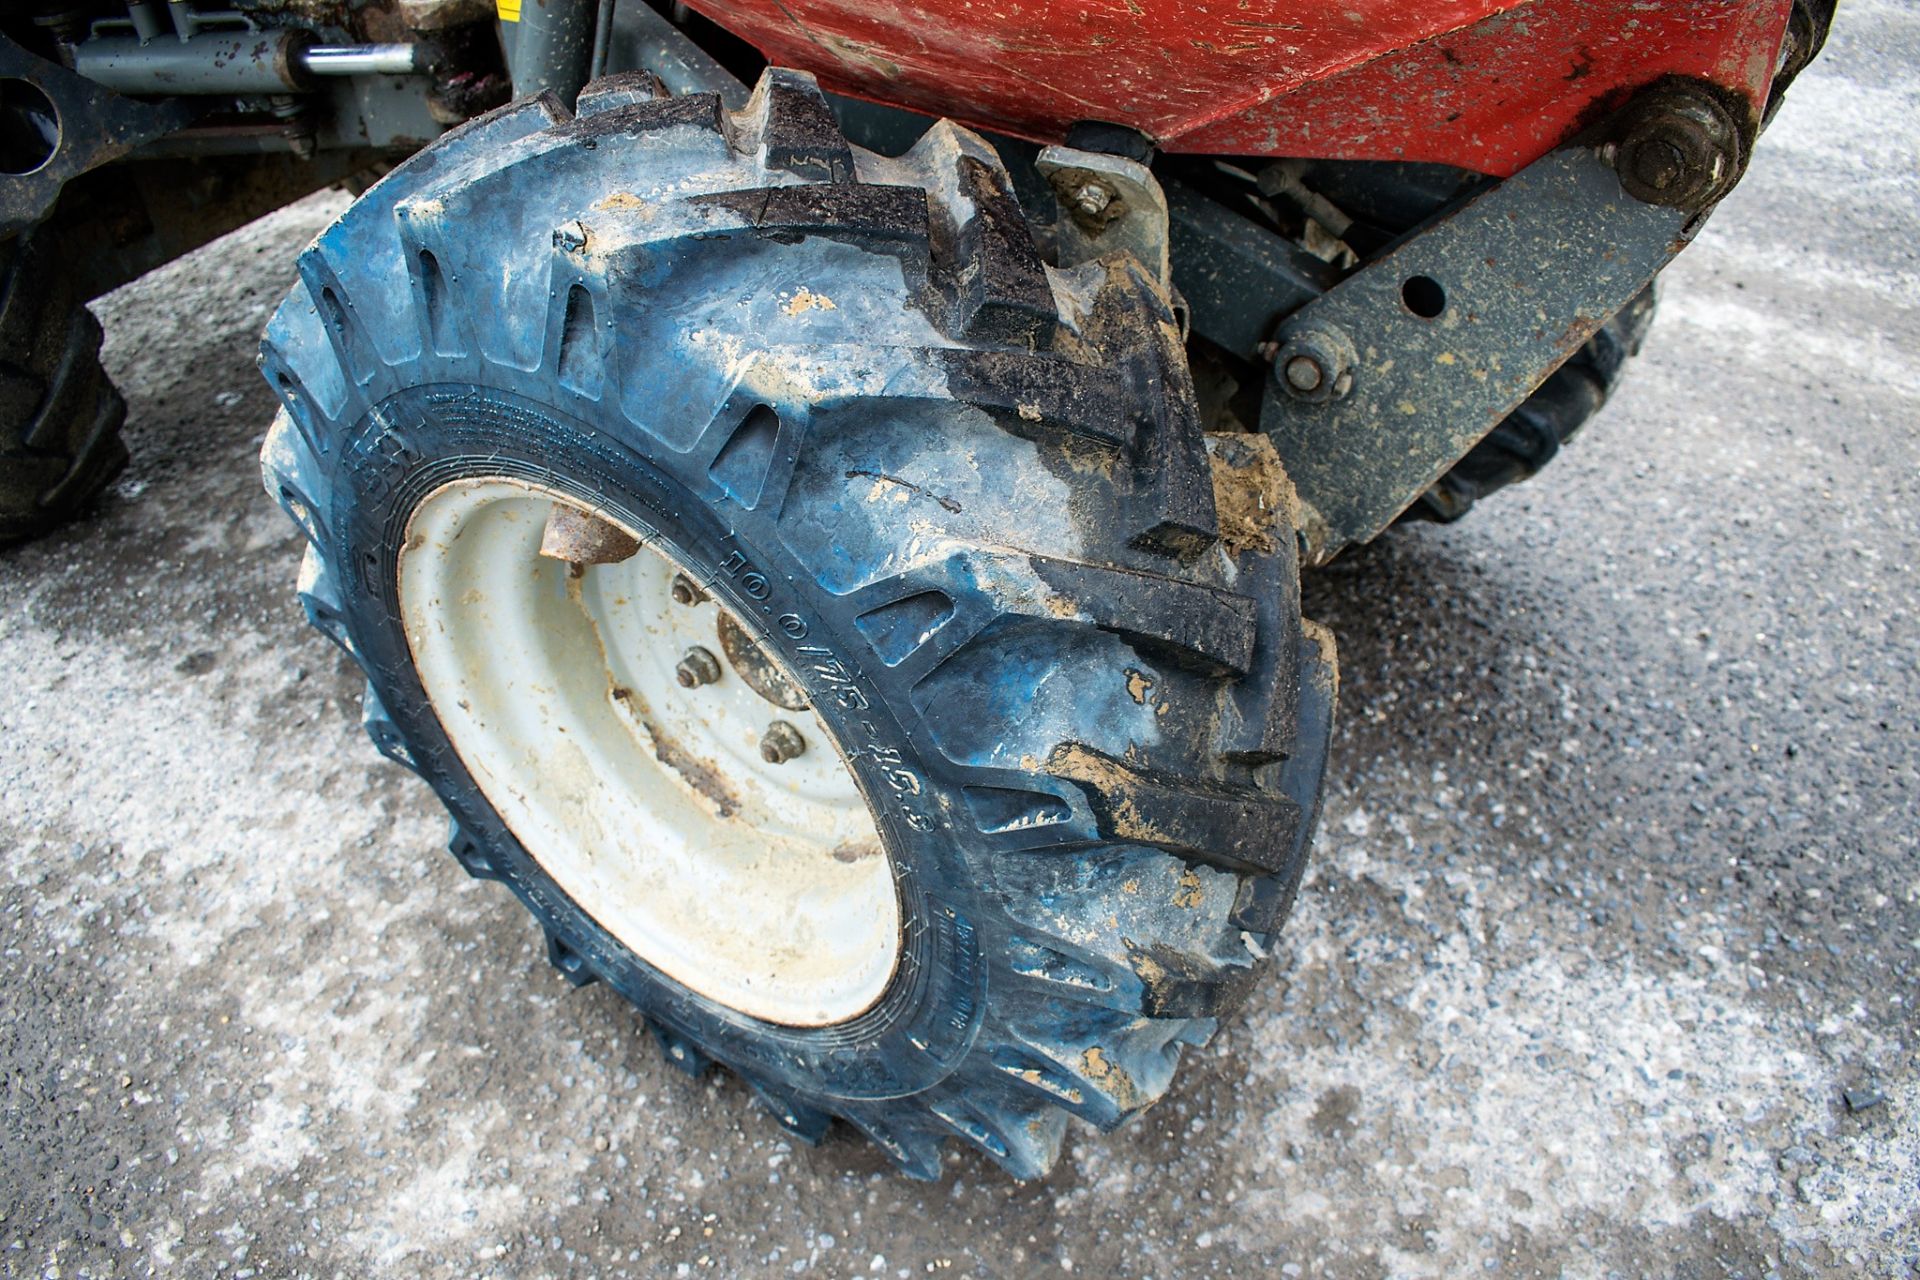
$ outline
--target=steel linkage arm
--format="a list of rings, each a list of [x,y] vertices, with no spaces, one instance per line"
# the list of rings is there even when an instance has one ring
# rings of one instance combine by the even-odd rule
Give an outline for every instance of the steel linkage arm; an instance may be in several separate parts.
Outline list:
[[[1379,533],[1640,291],[1691,240],[1708,210],[1738,179],[1753,132],[1708,93],[1683,83],[1657,87],[1630,106],[1611,131],[1555,152],[1438,219],[1290,316],[1278,332],[1279,349],[1263,399],[1260,429],[1273,440],[1299,495],[1308,561],[1318,563]]]

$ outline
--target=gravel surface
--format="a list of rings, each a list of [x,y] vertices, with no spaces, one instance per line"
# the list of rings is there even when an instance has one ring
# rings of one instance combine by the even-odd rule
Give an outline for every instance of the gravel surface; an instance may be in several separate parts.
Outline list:
[[[0,558],[0,1080],[0,1272],[10,1276],[745,1275],[1803,1276],[1920,1274],[1920,1069],[1913,1008],[1920,955],[1920,663],[1913,587],[1920,526],[1920,10],[1888,0],[1858,0],[1762,145],[1752,174],[1671,274],[1650,349],[1603,420],[1539,481],[1487,502],[1462,526],[1400,531],[1313,579],[1307,602],[1340,636],[1346,687],[1323,836],[1273,977],[1142,1122],[1110,1139],[1079,1130],[1051,1178],[1021,1186],[957,1148],[939,1185],[906,1183],[851,1137],[794,1148],[724,1073],[694,1082],[667,1068],[621,1002],[597,986],[575,992],[546,966],[536,929],[498,887],[469,881],[441,849],[444,821],[427,791],[364,742],[350,668],[298,615],[290,590],[297,539],[258,488],[254,458],[273,403],[251,364],[256,336],[301,244],[343,207],[337,195],[304,202],[101,302],[109,365],[129,397],[133,470],[86,525]]]

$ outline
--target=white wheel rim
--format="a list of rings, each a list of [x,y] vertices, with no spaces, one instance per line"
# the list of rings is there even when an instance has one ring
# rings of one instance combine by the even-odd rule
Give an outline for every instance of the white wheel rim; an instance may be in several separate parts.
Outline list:
[[[900,913],[889,859],[861,793],[832,735],[814,711],[785,709],[761,697],[728,662],[718,635],[723,611],[710,599],[690,606],[673,601],[671,583],[684,568],[655,543],[620,562],[575,567],[538,554],[547,517],[561,495],[521,481],[493,478],[455,481],[430,494],[412,515],[399,559],[399,599],[411,653],[429,702],[465,767],[521,845],[573,901],[639,957],[705,997],[756,1018],[793,1026],[823,1027],[854,1018],[879,1000],[900,952]],[[776,765],[762,758],[761,741],[773,720],[790,722],[807,746],[801,754]],[[682,688],[675,667],[695,644],[719,658],[718,681]]]

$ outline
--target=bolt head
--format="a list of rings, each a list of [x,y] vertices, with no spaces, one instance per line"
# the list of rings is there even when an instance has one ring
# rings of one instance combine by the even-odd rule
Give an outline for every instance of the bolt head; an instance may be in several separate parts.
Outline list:
[[[1308,324],[1286,334],[1274,363],[1275,378],[1281,389],[1294,399],[1309,403],[1319,404],[1342,398],[1352,390],[1353,370],[1358,358],[1351,339],[1335,326]]]
[[[1302,392],[1312,392],[1319,389],[1325,380],[1325,372],[1319,361],[1312,354],[1296,354],[1288,360],[1284,371],[1289,387]]]
[[[1633,174],[1637,181],[1656,191],[1667,191],[1683,178],[1687,159],[1673,142],[1664,138],[1654,137],[1633,148],[1630,154]]]

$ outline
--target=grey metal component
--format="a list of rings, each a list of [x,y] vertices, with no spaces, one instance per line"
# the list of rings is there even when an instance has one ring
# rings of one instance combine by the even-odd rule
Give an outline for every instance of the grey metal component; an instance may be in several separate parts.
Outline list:
[[[612,28],[616,5],[614,0],[601,0],[598,4],[590,66],[590,79],[598,79],[606,74],[612,37]]]
[[[316,76],[403,75],[422,69],[425,61],[421,47],[410,42],[351,46],[316,46],[302,50],[296,57],[306,73]]]
[[[1324,196],[1308,187],[1303,180],[1305,162],[1295,159],[1275,162],[1262,169],[1257,180],[1258,189],[1268,197],[1284,197],[1304,214],[1313,219],[1335,237],[1344,237],[1352,225],[1352,219]]]
[[[318,150],[312,121],[304,117],[289,120],[259,120],[190,127],[164,136],[138,148],[130,158],[135,160],[194,159],[218,156],[252,156],[285,154],[309,158]]]
[[[312,84],[300,60],[301,50],[312,41],[308,32],[292,28],[267,31],[206,31],[178,41],[162,38],[143,43],[137,36],[100,35],[72,47],[73,69],[82,76],[117,93],[136,95],[229,95],[274,94],[306,90]]]
[[[590,77],[599,0],[527,0],[522,4],[510,55],[514,95],[525,96],[550,91],[571,109],[579,92]]]
[[[320,149],[373,147],[389,150],[415,150],[436,138],[447,126],[434,116],[430,100],[430,81],[422,74],[411,77],[385,76],[360,76],[329,79],[324,86],[332,90],[328,107],[317,112],[317,143]]]
[[[1189,305],[1193,331],[1235,354],[1252,360],[1259,345],[1271,337],[1278,321],[1333,287],[1339,277],[1334,269],[1275,233],[1178,181],[1162,180],[1170,217],[1170,257],[1173,282]]]
[[[1598,152],[1578,146],[1553,153],[1443,218],[1290,317],[1279,332],[1283,352],[1298,334],[1344,335],[1354,346],[1353,384],[1346,398],[1315,403],[1284,390],[1286,368],[1276,367],[1263,399],[1261,429],[1274,441],[1300,499],[1308,559],[1316,563],[1379,533],[1644,286],[1692,237],[1692,214],[1632,200]]]
[[[195,116],[195,108],[183,102],[141,103],[123,98],[65,68],[31,54],[0,34],[0,81],[11,82],[0,108],[9,114],[6,135],[37,139],[45,153],[14,156],[12,145],[0,146],[0,168],[7,172],[0,184],[0,233],[11,233],[39,221],[53,206],[67,181],[126,155],[138,145],[187,125]]]
[[[156,39],[165,29],[159,6],[149,0],[133,0],[127,5],[129,19],[138,38],[143,42]]]
[[[1146,165],[1114,155],[1051,145],[1040,152],[1036,165],[1053,189],[1063,213],[1055,228],[1056,250],[1061,265],[1072,265],[1117,253],[1131,253],[1163,283],[1169,280],[1169,204],[1161,185]]]
[[[716,93],[730,110],[744,106],[750,94],[749,88],[643,0],[607,0],[615,5],[606,70],[650,70],[674,95]]]

